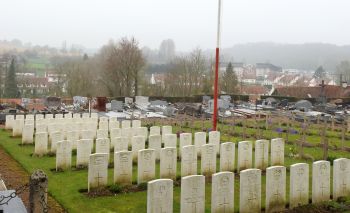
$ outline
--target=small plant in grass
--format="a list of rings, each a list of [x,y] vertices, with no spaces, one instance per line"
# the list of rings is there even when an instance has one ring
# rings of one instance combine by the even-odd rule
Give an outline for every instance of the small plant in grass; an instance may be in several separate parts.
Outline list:
[[[328,156],[327,159],[327,161],[330,161],[330,164],[333,165],[333,161],[339,157],[332,156]]]
[[[146,191],[147,189],[147,183],[141,183],[137,185],[137,188],[141,191]]]
[[[296,147],[294,146],[293,146],[289,148],[289,151],[288,156],[292,158],[296,158],[300,156],[299,155]]]
[[[108,188],[112,193],[117,194],[121,192],[122,192],[123,187],[117,184],[114,184],[108,187]]]

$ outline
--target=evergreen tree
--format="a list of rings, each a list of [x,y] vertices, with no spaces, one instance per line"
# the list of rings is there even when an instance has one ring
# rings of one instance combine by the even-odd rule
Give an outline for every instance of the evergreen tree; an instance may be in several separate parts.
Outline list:
[[[232,93],[236,92],[237,83],[238,83],[237,77],[233,69],[233,66],[231,62],[229,62],[226,68],[226,72],[223,74],[222,78],[222,90],[229,94],[234,94]]]
[[[326,76],[326,72],[322,66],[321,66],[319,67],[318,67],[313,76],[314,78],[319,79],[324,78]]]
[[[6,74],[6,79],[5,86],[4,97],[9,98],[17,98],[18,96],[18,91],[16,79],[15,63],[15,59],[12,59],[11,62],[10,67]]]

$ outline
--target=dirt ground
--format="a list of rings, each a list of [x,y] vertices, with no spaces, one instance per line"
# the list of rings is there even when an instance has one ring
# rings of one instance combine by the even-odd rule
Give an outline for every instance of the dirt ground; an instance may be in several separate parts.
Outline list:
[[[17,189],[23,186],[29,182],[29,176],[19,163],[13,159],[0,147],[0,174],[5,183],[7,189]],[[58,203],[50,196],[48,196],[48,200],[49,212],[56,213],[66,212],[59,203]],[[27,209],[28,209],[29,205],[29,190],[27,186],[24,191],[19,196],[22,200]]]

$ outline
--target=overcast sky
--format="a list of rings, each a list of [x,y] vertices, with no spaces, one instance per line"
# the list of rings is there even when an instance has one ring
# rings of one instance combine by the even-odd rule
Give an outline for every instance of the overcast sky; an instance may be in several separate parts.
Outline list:
[[[117,39],[124,36],[135,36],[142,46],[148,46],[152,48],[158,48],[160,43],[163,39],[172,38],[175,42],[177,51],[186,51],[196,47],[206,48],[216,48],[217,0],[0,0],[0,38],[9,40],[17,38],[24,42],[61,47],[63,40],[69,44],[80,44],[88,48],[97,48],[106,43],[111,39]],[[267,41],[282,43],[294,43],[317,42],[331,43],[340,45],[349,44],[350,34],[350,11],[350,0],[224,0],[223,19],[222,46],[229,47],[241,43]]]

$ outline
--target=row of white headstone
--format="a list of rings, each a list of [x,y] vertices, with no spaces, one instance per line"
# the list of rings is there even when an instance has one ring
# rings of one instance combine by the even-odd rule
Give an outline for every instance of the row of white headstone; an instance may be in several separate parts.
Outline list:
[[[239,205],[239,212],[244,213],[248,213],[261,212],[261,170],[257,169],[247,169],[240,172]],[[266,212],[284,212],[286,205],[286,167],[282,166],[267,167],[266,174],[266,187],[265,206]],[[230,212],[234,213],[234,173],[230,172],[219,172],[212,175],[211,206],[211,212],[215,213]],[[181,200],[180,205],[181,213],[201,213],[205,212],[205,176],[201,175],[192,175],[181,178]],[[147,197],[147,213],[154,213],[159,212],[166,213],[173,213],[173,180],[169,179],[159,179],[148,182]],[[309,204],[309,165],[305,163],[291,164],[290,171],[289,208],[293,208],[304,205]],[[331,191],[330,162],[326,161],[318,161],[313,163],[312,168],[312,203],[317,203],[330,200]],[[350,163],[349,159],[342,158],[334,160],[333,165],[333,199],[335,200],[340,197],[345,197],[350,195]]]
[[[138,184],[155,179],[156,163],[156,153],[155,149],[144,149],[144,146],[139,149],[131,151],[124,150],[114,152],[114,183],[121,184],[132,184],[132,173],[133,161],[137,161],[137,176]],[[96,153],[90,155],[89,168],[89,174],[96,174],[89,178],[89,185],[101,185],[99,182],[100,173],[108,174],[107,173],[110,154],[107,146],[103,151],[102,148],[96,149]],[[175,147],[160,148],[160,178],[167,178],[175,180],[177,176],[177,148]],[[217,162],[216,145],[212,144],[206,144],[201,146],[201,159],[200,174],[207,176],[210,176],[217,172]],[[198,170],[196,149],[194,145],[189,145],[181,148],[182,155],[181,158],[181,177],[192,175],[197,175]],[[235,144],[231,142],[221,143],[220,162],[220,171],[234,171],[235,159]],[[239,171],[250,168],[252,168],[252,163],[248,165],[244,159],[253,158],[250,150],[250,158],[244,147],[247,143],[251,145],[251,142],[246,141],[238,143],[239,152],[245,152],[239,155],[242,159],[239,158],[238,163]],[[56,167],[61,167],[64,157],[60,157],[63,150],[57,150]],[[256,158],[255,168],[261,168],[261,164],[266,165],[263,169],[267,168],[268,162],[261,163],[261,158]],[[280,161],[272,161],[274,165],[284,165],[279,163],[283,162],[284,156],[282,154],[280,158],[274,157]],[[69,155],[66,159],[70,159],[70,153],[69,151],[63,154]],[[99,160],[95,163],[96,155]],[[77,158],[77,163],[80,161],[78,156]],[[268,141],[264,141],[267,145],[268,148]],[[268,159],[268,151],[267,153],[266,159]],[[280,152],[284,153],[283,148]],[[94,171],[95,167],[99,169]],[[273,152],[271,154],[273,157]]]

